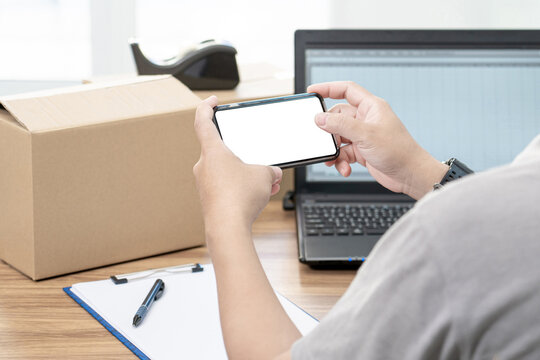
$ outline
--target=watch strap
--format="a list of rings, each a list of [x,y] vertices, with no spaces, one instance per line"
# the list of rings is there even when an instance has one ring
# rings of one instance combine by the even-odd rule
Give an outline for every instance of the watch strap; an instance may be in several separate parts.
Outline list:
[[[449,182],[463,177],[472,173],[475,173],[463,163],[455,158],[452,158],[444,163],[450,167],[448,171],[440,182],[439,185],[444,185]]]

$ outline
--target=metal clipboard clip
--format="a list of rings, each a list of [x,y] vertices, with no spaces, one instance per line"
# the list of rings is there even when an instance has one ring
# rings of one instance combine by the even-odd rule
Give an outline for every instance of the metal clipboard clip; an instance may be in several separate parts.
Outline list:
[[[185,272],[194,273],[201,272],[205,269],[198,263],[191,263],[177,266],[162,268],[154,269],[138,272],[126,274],[118,275],[114,275],[110,277],[111,281],[116,285],[128,283],[130,281],[144,279],[152,276],[159,273],[166,273],[173,274]]]

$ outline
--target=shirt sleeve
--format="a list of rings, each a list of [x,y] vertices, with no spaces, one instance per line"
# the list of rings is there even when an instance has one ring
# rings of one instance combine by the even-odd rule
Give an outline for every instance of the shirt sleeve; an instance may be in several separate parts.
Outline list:
[[[413,209],[396,223],[379,242],[359,271],[345,294],[312,332],[297,341],[292,348],[292,359],[441,359],[450,358],[456,354],[456,348],[451,341],[451,315],[445,303],[445,281],[437,265],[430,255],[429,241],[425,241],[422,229],[415,224],[416,217]]]
[[[523,151],[516,156],[512,164],[520,164],[531,161],[537,161],[540,157],[540,133],[531,141]]]

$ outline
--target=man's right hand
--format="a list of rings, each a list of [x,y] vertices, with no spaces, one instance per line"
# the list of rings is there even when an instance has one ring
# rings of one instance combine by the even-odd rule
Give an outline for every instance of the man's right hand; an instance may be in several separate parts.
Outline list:
[[[338,104],[328,111],[317,115],[315,121],[320,128],[335,135],[340,145],[342,145],[339,157],[335,160],[327,163],[328,167],[334,165],[345,178],[351,174],[350,164],[358,162],[367,168],[369,172],[380,184],[394,192],[402,192],[418,200],[432,189],[434,184],[439,182],[444,176],[448,170],[448,166],[438,161],[425,150],[414,140],[400,120],[392,110],[388,103],[372,94],[360,86],[352,82],[331,82],[312,85],[306,91],[318,93],[324,98],[341,99],[346,99],[349,104]]]

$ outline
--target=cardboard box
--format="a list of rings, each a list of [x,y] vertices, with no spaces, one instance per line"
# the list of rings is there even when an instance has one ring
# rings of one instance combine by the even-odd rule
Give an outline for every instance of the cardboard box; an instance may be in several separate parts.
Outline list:
[[[294,93],[294,80],[293,76],[274,66],[266,63],[254,63],[252,64],[241,64],[239,68],[241,81],[236,88],[229,90],[201,90],[193,92],[202,100],[212,95],[217,95],[220,104],[253,100],[257,99],[290,95]],[[294,189],[294,169],[286,169],[283,173],[283,178],[280,191],[271,198],[274,200],[281,200],[287,191]],[[83,80],[84,83],[98,83],[106,81],[116,80],[129,78],[131,75],[109,75],[104,77],[95,77]]]
[[[152,76],[135,78],[113,83],[100,83],[1,98],[0,102],[5,109],[0,110],[0,258],[35,280],[147,256],[204,244],[204,231],[192,169],[199,156],[199,145],[193,130],[194,111],[200,99],[172,76]]]

